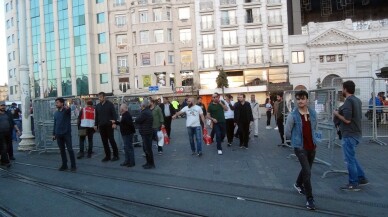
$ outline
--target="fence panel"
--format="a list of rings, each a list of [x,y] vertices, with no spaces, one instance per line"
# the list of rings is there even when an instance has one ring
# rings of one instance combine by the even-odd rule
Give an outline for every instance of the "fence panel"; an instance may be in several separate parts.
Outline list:
[[[376,97],[378,97],[381,103],[381,105],[376,105],[375,109],[376,111],[376,136],[379,141],[381,141],[381,145],[382,144],[386,145],[388,141],[388,100],[385,100],[388,89],[387,83],[388,81],[387,79],[375,79],[375,88],[374,92]]]

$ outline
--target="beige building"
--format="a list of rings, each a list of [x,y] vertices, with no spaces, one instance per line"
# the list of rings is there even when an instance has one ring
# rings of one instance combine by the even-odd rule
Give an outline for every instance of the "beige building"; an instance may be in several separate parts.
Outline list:
[[[0,85],[0,101],[8,100],[8,85],[6,84],[4,85]]]

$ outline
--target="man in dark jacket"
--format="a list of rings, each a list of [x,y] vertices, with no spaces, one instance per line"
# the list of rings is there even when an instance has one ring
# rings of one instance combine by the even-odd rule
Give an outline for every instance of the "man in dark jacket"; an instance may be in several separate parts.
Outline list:
[[[7,112],[5,108],[6,106],[4,101],[1,101],[0,104],[0,144],[1,164],[3,166],[10,167],[10,163],[7,151],[7,147],[11,138],[11,134],[12,129],[15,129],[17,134],[21,134],[11,115]]]
[[[236,125],[238,125],[239,130],[240,148],[243,148],[248,149],[249,135],[249,125],[253,123],[253,119],[252,110],[250,104],[250,103],[245,101],[245,94],[239,94],[238,97],[238,102],[239,100],[238,106],[235,107],[234,120]]]
[[[71,109],[64,106],[64,98],[56,98],[55,102],[57,110],[54,114],[53,138],[53,140],[56,140],[60,150],[62,161],[62,165],[59,169],[60,171],[64,171],[68,169],[67,162],[66,149],[67,149],[69,156],[71,164],[71,171],[76,171],[75,157],[74,152],[72,147],[71,126]]]
[[[173,106],[170,102],[168,97],[165,97],[164,99],[164,103],[159,105],[162,110],[162,111],[164,118],[164,123],[167,133],[168,137],[170,137],[171,129],[172,116],[176,113],[176,112]]]
[[[153,118],[151,110],[149,108],[149,101],[145,98],[141,104],[141,111],[142,109],[140,116],[135,120],[136,124],[138,124],[139,128],[139,132],[142,138],[143,142],[143,150],[146,155],[146,160],[147,162],[143,166],[144,169],[150,169],[155,168],[154,160],[153,156],[152,147],[152,143],[153,127],[152,129],[153,122]]]
[[[132,142],[133,140],[133,136],[135,132],[135,128],[131,114],[128,111],[128,106],[125,104],[121,104],[120,109],[121,117],[121,121],[115,121],[115,123],[120,125],[120,131],[123,139],[125,156],[125,161],[119,166],[133,167],[135,166],[135,162],[134,149]]]
[[[112,102],[106,100],[104,92],[100,92],[98,95],[100,102],[96,107],[95,112],[96,112],[95,119],[95,125],[94,129],[100,131],[100,135],[103,143],[105,154],[105,158],[102,159],[102,162],[106,162],[110,160],[115,161],[119,160],[119,155],[117,145],[114,138],[114,129],[116,128],[116,124],[111,122],[113,120],[117,120],[116,110]],[[113,154],[113,158],[111,160],[111,152],[109,146],[108,139],[112,147]]]

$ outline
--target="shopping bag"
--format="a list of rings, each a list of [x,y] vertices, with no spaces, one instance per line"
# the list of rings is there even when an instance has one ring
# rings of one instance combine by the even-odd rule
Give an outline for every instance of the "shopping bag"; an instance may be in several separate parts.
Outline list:
[[[209,136],[206,128],[203,128],[203,139],[206,145],[209,145],[213,143],[212,139],[210,135]]]
[[[161,130],[163,134],[164,138],[164,144],[167,144],[165,145],[169,144],[170,140],[167,134],[167,132],[164,126],[163,128],[162,126]]]
[[[157,131],[157,139],[158,143],[157,141],[158,146],[163,147],[164,143],[164,136],[162,131]]]

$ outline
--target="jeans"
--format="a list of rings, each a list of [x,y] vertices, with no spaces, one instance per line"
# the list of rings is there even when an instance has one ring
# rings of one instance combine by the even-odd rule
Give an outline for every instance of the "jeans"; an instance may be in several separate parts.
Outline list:
[[[353,137],[343,137],[342,142],[342,147],[346,164],[347,164],[347,168],[349,173],[349,184],[357,186],[360,178],[365,180],[365,174],[363,170],[357,160],[355,156],[355,149],[359,143],[359,140]]]
[[[267,126],[270,126],[271,118],[271,111],[267,111],[266,113],[267,117]]]
[[[111,124],[107,124],[109,125],[105,125],[99,126],[100,135],[101,137],[106,157],[109,158],[111,157],[111,152],[109,146],[108,139],[112,147],[113,152],[113,156],[118,157],[118,150],[117,145],[114,138],[114,129],[113,129]]]
[[[154,162],[152,147],[152,137],[153,137],[152,133],[150,134],[145,134],[140,136],[142,136],[143,144],[143,150],[146,155],[147,166],[148,165],[155,165]]]
[[[226,132],[228,143],[232,143],[233,142],[234,132],[234,127],[235,129],[234,123],[234,119],[226,119]]]
[[[127,164],[135,165],[134,150],[134,148],[132,142],[133,138],[133,134],[128,134],[130,135],[122,135],[123,143],[124,143],[125,161],[124,163],[129,163]]]
[[[307,199],[312,199],[313,197],[312,193],[311,178],[311,170],[313,162],[314,162],[316,151],[309,151],[299,148],[294,148],[295,155],[296,155],[302,167],[297,179],[296,183],[299,187],[303,185],[305,189],[305,194]]]
[[[222,148],[221,144],[224,139],[225,135],[225,123],[223,122],[218,122],[213,125],[213,129],[215,133],[216,137],[217,146],[217,150],[222,150]]]
[[[87,135],[85,136],[80,136],[79,139],[80,153],[83,153],[84,151],[84,144],[87,136],[88,138],[88,153],[91,154],[92,154],[93,144],[93,139],[94,129],[92,128],[87,128]]]
[[[59,147],[62,160],[62,165],[63,167],[67,167],[66,147],[68,152],[71,164],[71,167],[74,168],[76,167],[75,158],[74,152],[72,146],[72,140],[71,135],[69,132],[68,134],[60,135],[56,135],[57,143]]]
[[[9,161],[7,150],[7,147],[9,143],[9,140],[11,140],[11,134],[8,132],[2,132],[4,133],[0,133],[0,146],[1,162],[2,164],[6,164],[10,162]]]
[[[15,126],[16,124],[19,130],[20,130],[21,133],[22,131],[22,121],[17,119],[14,119]],[[19,135],[18,137],[16,131],[12,126],[13,131],[12,132],[12,139],[15,141],[19,141]]]
[[[188,134],[189,136],[189,140],[191,147],[192,152],[195,152],[197,150],[197,154],[198,153],[202,152],[202,134],[201,127],[199,126],[195,127],[187,127]],[[194,139],[194,135],[196,140],[197,145],[197,149],[196,149],[195,148]]]

